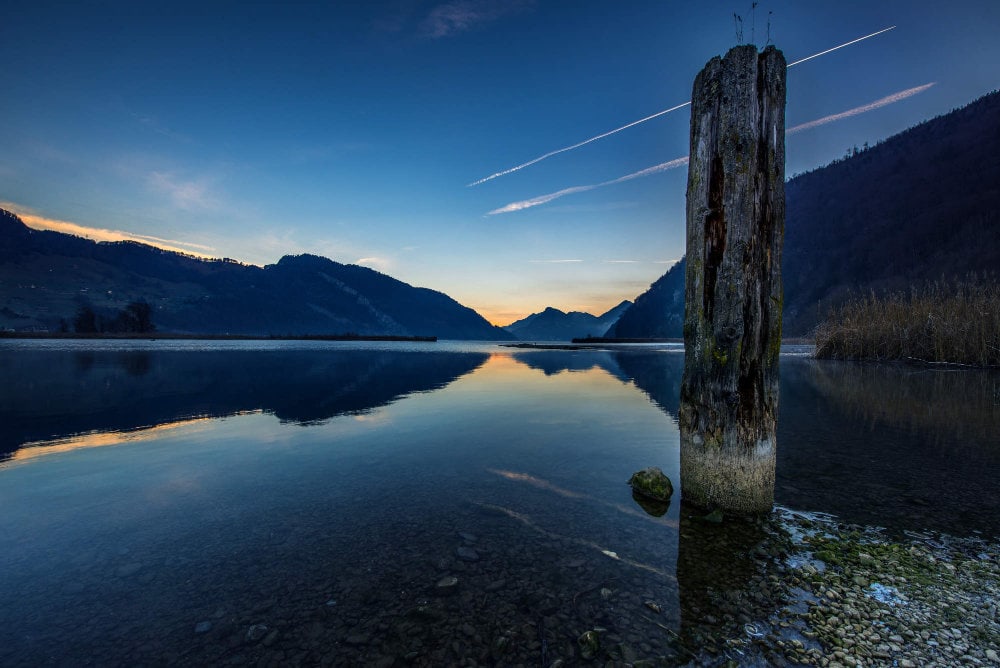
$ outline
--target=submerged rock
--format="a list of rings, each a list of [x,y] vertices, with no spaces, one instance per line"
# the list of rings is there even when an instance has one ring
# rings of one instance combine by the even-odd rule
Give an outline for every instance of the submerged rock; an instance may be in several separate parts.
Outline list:
[[[638,492],[633,489],[632,494],[633,501],[644,511],[648,514],[654,517],[660,517],[666,514],[669,508],[670,501],[661,501],[652,499]]]
[[[580,651],[581,657],[585,659],[590,659],[596,656],[600,649],[600,642],[599,637],[596,631],[590,630],[582,634],[577,640]]]
[[[628,482],[634,492],[647,498],[662,502],[668,502],[673,492],[673,486],[668,477],[657,467],[649,467],[633,474]]]
[[[436,583],[434,591],[439,595],[446,595],[454,593],[458,590],[459,581],[457,577],[451,576],[445,576]]]
[[[724,519],[724,514],[721,509],[716,509],[701,518],[706,522],[716,524],[721,524]]]
[[[267,634],[269,630],[268,626],[264,624],[255,624],[250,626],[244,638],[249,642],[255,642],[264,638]]]
[[[458,558],[464,561],[473,562],[478,561],[480,557],[477,551],[471,548],[462,546],[456,549],[456,554]]]

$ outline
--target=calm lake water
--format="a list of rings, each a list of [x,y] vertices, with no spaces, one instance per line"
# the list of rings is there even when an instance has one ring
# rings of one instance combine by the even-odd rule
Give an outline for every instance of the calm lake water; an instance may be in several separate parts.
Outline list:
[[[488,344],[349,344],[314,342],[2,342],[0,346],[0,660],[0,666],[216,664],[441,665],[548,664],[557,659],[579,660],[579,634],[598,628],[604,646],[625,659],[662,656],[686,659],[676,641],[710,616],[709,586],[753,587],[753,549],[764,530],[751,524],[723,529],[695,521],[677,494],[664,515],[650,515],[633,500],[626,481],[635,470],[658,465],[679,486],[677,407],[684,353],[676,346],[640,346],[610,352],[519,350]],[[782,358],[776,499],[781,505],[899,531],[942,530],[961,535],[1000,536],[1000,374],[817,362],[794,349]]]

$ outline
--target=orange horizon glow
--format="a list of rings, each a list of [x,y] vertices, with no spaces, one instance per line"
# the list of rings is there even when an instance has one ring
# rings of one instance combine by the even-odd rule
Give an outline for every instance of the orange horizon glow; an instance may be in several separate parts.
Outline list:
[[[52,231],[85,238],[98,242],[131,241],[156,248],[206,260],[218,260],[222,255],[206,252],[216,250],[204,245],[111,229],[95,227],[40,215],[30,208],[6,201],[0,201],[0,207],[14,213],[31,229],[43,231]],[[623,296],[619,295],[572,302],[549,303],[535,299],[520,301],[514,304],[476,304],[476,298],[461,302],[475,311],[492,325],[502,328],[551,307],[567,312],[579,311],[598,316],[614,307],[624,299],[635,299],[636,295]],[[361,258],[357,263],[376,258]],[[251,263],[239,260],[245,264]]]
[[[132,241],[165,250],[205,259],[218,259],[218,257],[204,252],[214,250],[210,247],[202,245],[109,229],[92,227],[68,221],[44,217],[35,213],[31,210],[11,202],[0,202],[0,207],[16,214],[29,228],[42,231],[53,231],[85,238],[98,242]]]

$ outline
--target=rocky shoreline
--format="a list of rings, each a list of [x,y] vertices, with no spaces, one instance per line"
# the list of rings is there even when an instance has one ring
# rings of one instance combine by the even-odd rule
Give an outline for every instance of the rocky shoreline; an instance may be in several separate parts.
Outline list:
[[[687,665],[737,666],[782,665],[816,665],[831,668],[859,666],[1000,666],[1000,546],[996,541],[908,532],[895,537],[879,529],[840,523],[830,516],[778,509],[768,527],[766,541],[755,550],[762,556],[762,572],[750,585],[768,588],[775,610],[766,620],[754,615],[730,615],[734,622],[715,629],[715,639],[701,645]],[[656,665],[639,661],[633,665]]]

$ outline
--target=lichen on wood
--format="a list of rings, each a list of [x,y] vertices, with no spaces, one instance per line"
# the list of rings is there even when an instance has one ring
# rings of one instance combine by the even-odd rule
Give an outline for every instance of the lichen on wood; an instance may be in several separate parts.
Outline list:
[[[684,334],[686,357],[680,409],[682,490],[685,499],[705,508],[753,514],[769,510],[773,502],[775,435],[778,400],[778,349],[780,345],[782,289],[780,268],[784,220],[784,154],[785,58],[772,46],[759,53],[753,44],[731,48],[724,58],[714,57],[696,77],[692,94],[690,162],[687,195],[687,257]]]

